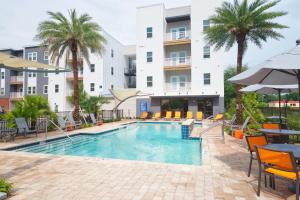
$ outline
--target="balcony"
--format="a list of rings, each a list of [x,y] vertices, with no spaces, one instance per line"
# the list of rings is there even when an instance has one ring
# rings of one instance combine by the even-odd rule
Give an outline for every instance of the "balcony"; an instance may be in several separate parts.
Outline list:
[[[184,32],[178,32],[170,33],[166,33],[165,38],[164,46],[182,45],[190,45],[191,43],[191,36],[190,31],[186,31]]]
[[[135,67],[133,68],[125,68],[124,71],[124,75],[127,76],[136,76],[136,68]]]
[[[83,65],[83,56],[80,54],[78,54],[77,57],[77,61],[79,65]],[[71,52],[68,56],[67,62],[68,64],[72,64],[73,58],[72,60],[72,56]]]
[[[23,93],[24,92],[10,92],[10,97],[11,101],[15,101],[22,100],[24,96]]]
[[[15,85],[19,85],[23,84],[24,78],[23,76],[11,76],[10,81],[10,83]]]
[[[191,82],[173,82],[169,83],[165,83],[164,87],[164,91],[167,92],[168,92],[185,93],[186,93],[186,92],[191,90]]]
[[[191,57],[189,56],[185,56],[187,57],[180,57],[166,58],[164,64],[164,69],[167,70],[183,70],[190,69],[191,67]]]
[[[66,79],[69,81],[73,81],[74,80],[73,73],[74,72],[66,72]],[[78,80],[81,81],[83,80],[83,71],[79,70],[81,71],[78,71]]]

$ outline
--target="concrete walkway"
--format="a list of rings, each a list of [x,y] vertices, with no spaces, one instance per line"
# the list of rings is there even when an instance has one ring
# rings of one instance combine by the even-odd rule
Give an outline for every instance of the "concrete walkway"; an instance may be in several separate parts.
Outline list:
[[[14,183],[15,190],[11,199],[15,200],[20,199],[27,199],[34,200],[49,199],[53,200],[60,199],[99,199],[103,200],[110,199],[117,200],[136,199],[162,199],[167,200],[176,199],[180,200],[191,199],[222,199],[228,200],[257,199],[255,192],[257,187],[256,171],[258,171],[254,162],[253,175],[249,179],[246,175],[248,164],[248,154],[238,141],[228,136],[224,144],[220,136],[220,127],[216,127],[203,135],[203,163],[201,166],[154,163],[139,161],[116,160],[82,157],[60,156],[56,156],[18,152],[0,152],[0,176],[5,178]],[[278,181],[276,191],[262,187],[262,193],[260,199],[292,199],[296,198],[287,190],[287,182],[282,182]],[[117,127],[120,124],[113,124]]]

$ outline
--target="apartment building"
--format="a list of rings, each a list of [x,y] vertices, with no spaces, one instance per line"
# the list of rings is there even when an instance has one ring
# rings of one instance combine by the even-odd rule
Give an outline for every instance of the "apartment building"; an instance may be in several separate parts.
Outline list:
[[[208,17],[212,15],[216,7],[220,5],[221,1],[217,0],[213,1],[206,1],[192,0],[190,6],[188,6],[166,9],[163,4],[158,4],[137,8],[137,23],[136,65],[137,89],[150,95],[146,97],[137,98],[137,116],[143,111],[162,112],[169,110],[179,110],[184,113],[189,110],[194,112],[199,111],[203,111],[206,116],[220,112],[223,112],[224,106],[223,55],[223,51],[214,52],[211,47],[205,44],[203,30],[210,26]]]

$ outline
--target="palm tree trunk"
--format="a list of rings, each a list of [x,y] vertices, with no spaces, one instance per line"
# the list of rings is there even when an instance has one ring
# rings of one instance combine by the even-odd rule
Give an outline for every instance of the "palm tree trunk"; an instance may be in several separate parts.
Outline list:
[[[236,116],[237,124],[240,125],[243,123],[242,120],[242,115],[243,111],[242,104],[242,98],[240,90],[241,86],[242,85],[236,84]],[[238,39],[237,43],[238,43],[237,61],[237,74],[240,74],[242,71],[242,65],[244,50],[244,40],[242,39]]]
[[[79,121],[79,95],[78,78],[78,70],[77,53],[77,49],[76,45],[72,45],[74,46],[71,51],[72,53],[72,59],[73,81],[74,99],[74,111],[73,115],[75,120],[78,121]]]

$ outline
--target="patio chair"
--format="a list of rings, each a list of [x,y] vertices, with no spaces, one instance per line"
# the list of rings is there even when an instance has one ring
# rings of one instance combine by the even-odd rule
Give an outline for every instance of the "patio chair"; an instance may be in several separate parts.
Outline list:
[[[198,113],[197,111],[196,118],[197,121],[202,121],[203,119],[203,114],[200,110]]]
[[[176,120],[180,120],[181,118],[181,112],[180,111],[176,111],[175,114],[174,119]]]
[[[147,119],[148,115],[148,112],[143,112],[142,114],[141,112],[140,119],[144,120]]]
[[[248,149],[250,153],[250,159],[248,171],[248,177],[250,177],[252,165],[252,161],[258,159],[253,154],[255,151],[255,146],[262,146],[268,144],[268,141],[266,136],[264,135],[259,135],[257,136],[246,136],[247,146],[248,144]]]
[[[36,134],[36,138],[38,133],[37,129],[31,130],[29,128],[25,119],[26,118],[15,118],[15,120],[17,128],[17,133],[19,134],[23,133],[25,137],[28,134],[34,133]]]
[[[167,111],[166,114],[165,118],[163,119],[167,120],[171,120],[172,116],[172,112],[171,111]]]
[[[13,140],[14,141],[16,134],[16,129],[12,128],[8,128],[7,123],[7,121],[0,121],[0,139],[3,140],[3,138],[6,143],[7,140],[6,139],[8,138]]]
[[[263,173],[270,176],[273,183],[272,186],[274,190],[275,188],[275,177],[276,177],[290,181],[294,183],[295,183],[296,189],[296,200],[299,200],[300,173],[300,169],[297,166],[296,160],[293,153],[292,152],[282,151],[277,151],[273,150],[265,149],[262,147],[255,147],[256,152],[259,165],[258,178],[258,185],[257,196],[260,196],[261,181],[261,177],[262,173]]]
[[[68,122],[76,128],[80,128],[82,125],[82,124],[81,120],[77,121],[74,120],[72,112],[70,112],[67,116],[67,122]]]
[[[157,120],[161,118],[161,113],[160,112],[156,112],[152,118],[152,119]]]
[[[247,117],[242,126],[238,125],[236,125],[232,124],[230,128],[231,134],[232,136],[234,132],[234,131],[238,129],[242,130],[243,131],[246,129],[248,124],[250,120],[250,117]]]
[[[187,113],[187,117],[185,118],[189,119],[193,119],[193,112],[192,111],[188,111]]]
[[[89,114],[91,120],[94,125],[97,125],[103,121],[101,121],[97,120],[94,114],[92,113]]]

